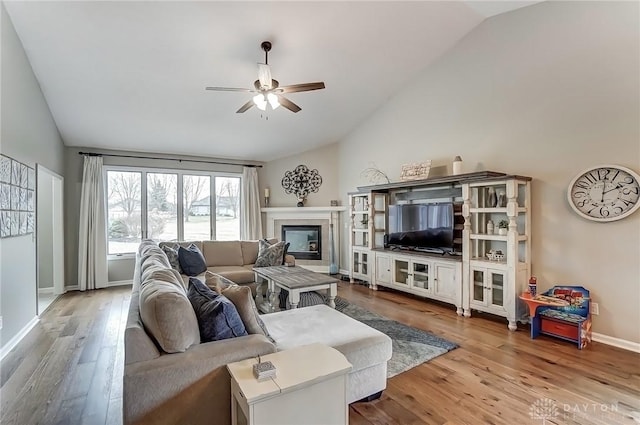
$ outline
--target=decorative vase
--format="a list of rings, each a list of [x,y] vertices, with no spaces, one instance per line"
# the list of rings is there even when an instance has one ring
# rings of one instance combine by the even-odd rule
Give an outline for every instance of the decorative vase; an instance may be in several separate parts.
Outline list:
[[[495,190],[492,186],[487,189],[487,207],[488,207],[492,208],[497,206],[497,198]]]
[[[460,156],[456,156],[453,161],[453,175],[457,175],[462,174],[462,160]]]
[[[507,202],[506,195],[504,191],[500,191],[498,194],[497,199],[497,206],[500,207],[505,207],[507,206]]]
[[[298,207],[303,207],[304,205],[305,198],[303,197],[298,197],[300,198],[296,198],[298,199],[297,206]]]
[[[487,233],[488,234],[494,234],[494,224],[492,220],[488,220],[486,227]]]
[[[506,228],[499,228],[498,230],[498,234],[504,236],[508,235],[507,234],[508,229]]]

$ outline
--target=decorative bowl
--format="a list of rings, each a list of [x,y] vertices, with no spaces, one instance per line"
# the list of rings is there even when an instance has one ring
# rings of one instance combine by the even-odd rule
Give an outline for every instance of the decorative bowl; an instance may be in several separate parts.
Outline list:
[[[502,261],[505,259],[505,255],[500,252],[490,252],[486,254],[487,258],[492,261]]]

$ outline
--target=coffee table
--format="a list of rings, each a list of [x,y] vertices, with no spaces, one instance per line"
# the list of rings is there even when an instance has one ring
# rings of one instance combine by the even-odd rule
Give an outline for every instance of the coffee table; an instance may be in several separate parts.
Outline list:
[[[256,276],[266,280],[268,285],[268,292],[267,303],[257,298],[256,303],[262,312],[273,312],[278,310],[277,305],[277,297],[280,289],[286,289],[289,293],[289,303],[292,309],[297,308],[300,300],[300,293],[321,290],[326,290],[329,298],[329,306],[335,309],[335,298],[337,294],[337,284],[338,280],[333,277],[311,271],[298,266],[272,266],[270,267],[260,267],[252,268]]]

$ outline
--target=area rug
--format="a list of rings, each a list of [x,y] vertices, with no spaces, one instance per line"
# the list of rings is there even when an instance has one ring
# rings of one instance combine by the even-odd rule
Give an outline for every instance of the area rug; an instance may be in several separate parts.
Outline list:
[[[337,310],[388,335],[392,340],[393,354],[388,363],[387,378],[392,377],[448,352],[458,347],[458,345],[430,333],[381,316],[356,305],[350,303],[344,298],[336,297],[335,301]]]

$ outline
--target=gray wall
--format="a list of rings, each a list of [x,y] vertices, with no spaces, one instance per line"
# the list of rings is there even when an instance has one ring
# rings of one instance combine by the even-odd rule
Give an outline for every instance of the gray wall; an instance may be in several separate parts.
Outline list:
[[[345,200],[347,192],[367,183],[359,174],[372,160],[397,181],[401,164],[428,159],[451,170],[451,162],[455,155],[462,155],[465,171],[486,169],[532,176],[533,269],[542,290],[557,284],[582,285],[590,289],[593,300],[599,303],[600,315],[593,318],[594,332],[640,343],[640,211],[621,221],[602,224],[582,219],[572,211],[566,199],[567,186],[579,171],[598,164],[618,164],[640,172],[640,43],[639,4],[635,2],[546,2],[488,19],[342,141],[339,150],[340,193]]]
[[[217,161],[235,163],[235,161],[215,158],[185,156],[151,153],[105,150],[97,150],[89,148],[65,147],[65,230],[65,267],[66,285],[73,288],[78,285],[77,265],[78,249],[78,228],[81,192],[83,168],[83,156],[78,152],[98,152],[106,154],[137,156],[149,156],[163,158],[168,160],[156,160],[103,156],[104,166],[128,166],[144,168],[173,169],[213,172],[225,172],[242,173],[242,166],[236,165],[209,164],[193,162],[178,162],[174,159],[192,160]],[[116,258],[108,262],[108,282],[117,282],[132,279],[133,274],[134,262],[133,258]],[[258,162],[245,161],[244,163],[259,164]]]
[[[4,154],[12,157],[33,167],[38,163],[59,174],[64,176],[64,159],[63,144],[37,80],[32,70],[21,43],[2,3],[1,8],[1,117],[0,151]],[[35,234],[26,236],[0,239],[1,276],[0,291],[0,313],[3,318],[3,328],[0,332],[0,347],[17,334],[36,316],[36,259]]]

